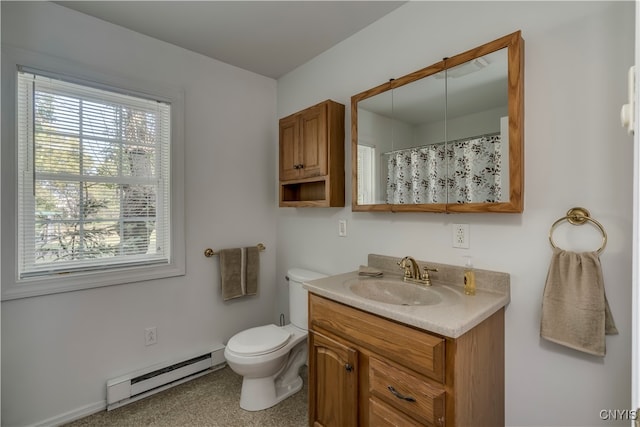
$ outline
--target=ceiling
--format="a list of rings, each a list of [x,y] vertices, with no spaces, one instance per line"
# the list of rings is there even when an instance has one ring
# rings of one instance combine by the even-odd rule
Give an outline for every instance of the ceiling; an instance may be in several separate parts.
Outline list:
[[[262,75],[276,79],[301,65],[402,5],[406,1],[358,1],[56,1],[55,3],[152,37]]]

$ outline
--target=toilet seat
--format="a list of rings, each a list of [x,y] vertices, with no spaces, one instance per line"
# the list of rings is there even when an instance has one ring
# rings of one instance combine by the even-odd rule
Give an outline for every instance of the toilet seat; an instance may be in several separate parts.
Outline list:
[[[291,335],[288,331],[283,328],[271,324],[267,325],[251,328],[238,333],[231,338],[227,344],[227,348],[234,353],[244,356],[257,356],[273,352],[285,346],[290,339]]]

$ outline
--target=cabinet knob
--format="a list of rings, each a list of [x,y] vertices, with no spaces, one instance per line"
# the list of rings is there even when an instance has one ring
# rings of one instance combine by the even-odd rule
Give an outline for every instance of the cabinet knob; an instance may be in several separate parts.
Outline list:
[[[347,363],[346,365],[345,363],[345,370],[348,372],[352,372],[353,370],[353,368],[351,364]]]

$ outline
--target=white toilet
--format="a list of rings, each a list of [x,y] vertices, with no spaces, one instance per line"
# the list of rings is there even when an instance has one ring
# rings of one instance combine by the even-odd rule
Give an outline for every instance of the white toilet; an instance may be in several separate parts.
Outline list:
[[[299,371],[303,364],[307,363],[308,350],[307,346],[308,310],[307,292],[302,286],[303,282],[321,278],[327,276],[316,272],[295,268],[289,270],[287,275],[289,282],[289,305],[291,322],[284,326],[277,326],[273,324],[251,328],[236,334],[228,341],[224,353],[227,362],[233,371],[243,376],[240,407],[249,411],[257,411],[271,407],[300,390],[303,384]]]

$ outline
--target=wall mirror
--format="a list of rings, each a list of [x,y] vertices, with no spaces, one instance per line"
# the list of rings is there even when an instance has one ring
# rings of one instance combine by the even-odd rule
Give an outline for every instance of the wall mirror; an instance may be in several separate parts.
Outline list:
[[[352,211],[491,212],[519,213],[523,211],[524,164],[523,159],[523,90],[524,84],[523,41],[518,31],[404,76],[355,95],[351,98],[352,164]]]

